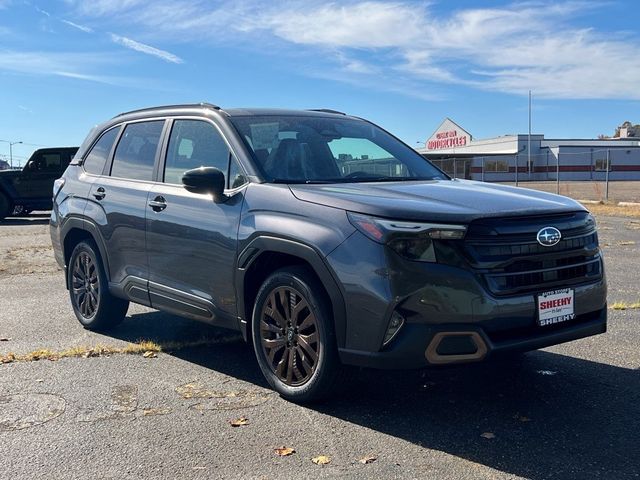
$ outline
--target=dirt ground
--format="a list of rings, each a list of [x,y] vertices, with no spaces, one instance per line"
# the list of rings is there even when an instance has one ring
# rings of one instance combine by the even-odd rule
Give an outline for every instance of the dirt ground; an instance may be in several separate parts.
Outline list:
[[[586,200],[605,201],[606,191],[606,184],[602,181],[560,181],[559,194],[567,196],[579,200]],[[611,181],[609,184],[609,201],[614,202],[640,202],[640,181]],[[558,186],[555,181],[533,182],[522,181],[518,183],[520,187],[544,191],[552,193],[557,193]],[[507,183],[511,186],[515,183]]]

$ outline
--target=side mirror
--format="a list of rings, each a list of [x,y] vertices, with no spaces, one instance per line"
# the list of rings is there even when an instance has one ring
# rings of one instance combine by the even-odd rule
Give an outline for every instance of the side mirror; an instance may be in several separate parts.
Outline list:
[[[217,168],[213,167],[200,167],[198,168],[189,170],[185,172],[182,178],[182,182],[186,189],[192,193],[211,194],[216,203],[223,203],[227,198],[224,193],[225,185],[225,177],[223,172]]]

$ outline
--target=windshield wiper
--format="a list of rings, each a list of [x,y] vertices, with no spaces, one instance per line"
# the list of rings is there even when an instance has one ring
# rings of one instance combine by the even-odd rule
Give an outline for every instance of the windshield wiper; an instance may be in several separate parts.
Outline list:
[[[276,178],[272,180],[271,179],[271,183],[294,184],[324,184],[339,183],[340,181],[339,179],[325,180],[302,180],[290,179]]]

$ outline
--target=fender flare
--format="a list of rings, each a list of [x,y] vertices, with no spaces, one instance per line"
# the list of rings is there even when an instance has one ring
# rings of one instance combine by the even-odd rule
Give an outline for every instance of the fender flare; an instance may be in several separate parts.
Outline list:
[[[108,281],[110,280],[110,273],[109,264],[106,247],[103,239],[96,224],[90,220],[83,218],[74,216],[74,217],[67,218],[61,226],[61,235],[63,249],[67,237],[70,231],[75,229],[84,231],[91,235],[98,248]],[[67,275],[64,276],[67,280]]]
[[[329,296],[334,320],[336,337],[338,347],[344,347],[346,339],[346,311],[343,291],[339,288],[339,283],[319,252],[311,246],[289,238],[270,236],[258,236],[246,245],[238,257],[235,279],[235,284],[238,301],[238,314],[241,325],[243,324],[243,333],[248,334],[249,320],[252,315],[251,306],[245,305],[244,300],[244,286],[246,273],[257,258],[264,252],[272,252],[285,254],[297,257],[307,262],[322,283]]]

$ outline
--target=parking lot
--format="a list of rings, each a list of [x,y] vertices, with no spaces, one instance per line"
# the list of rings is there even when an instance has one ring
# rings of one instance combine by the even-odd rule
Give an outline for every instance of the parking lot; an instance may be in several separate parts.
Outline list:
[[[511,361],[406,372],[353,371],[349,385],[330,402],[304,407],[285,402],[267,388],[251,350],[237,335],[142,307],[132,305],[126,321],[107,336],[83,330],[72,313],[62,275],[54,261],[48,234],[47,215],[8,219],[0,228],[0,357],[8,362],[0,365],[0,478],[224,478],[528,478],[533,479],[636,478],[640,477],[640,308],[627,308],[640,301],[640,218],[598,216],[609,284],[609,315],[609,331],[605,334],[527,354]],[[152,341],[151,346],[122,354],[128,342]],[[296,451],[283,457],[273,451],[282,446]],[[329,457],[325,466],[311,461],[318,456]],[[229,423],[242,418],[245,425],[233,426]]]

